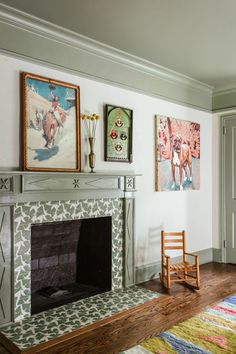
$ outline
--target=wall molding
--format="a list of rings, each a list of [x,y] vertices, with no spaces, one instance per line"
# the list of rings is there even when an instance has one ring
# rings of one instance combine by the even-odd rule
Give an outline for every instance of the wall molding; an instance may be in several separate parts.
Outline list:
[[[0,29],[1,33],[0,44],[0,53],[39,64],[45,66],[66,71],[96,80],[142,93],[186,106],[210,112],[223,111],[236,108],[236,88],[215,89],[211,86],[180,73],[110,46],[77,33],[16,9],[0,3]]]
[[[0,3],[0,29],[1,33],[0,46],[2,53],[6,53],[38,62],[67,70],[110,83],[162,98],[185,105],[204,110],[211,111],[212,105],[212,97],[213,87],[184,75],[151,62],[99,42],[36,17]]]
[[[218,263],[222,263],[222,249],[219,249],[213,248],[213,261]]]
[[[136,266],[136,284],[138,284],[149,280],[154,279],[159,277],[159,273],[161,270],[161,260],[158,261],[153,263],[139,266]],[[221,250],[219,249],[208,248],[208,249],[201,250],[193,253],[199,255],[199,260],[200,264],[205,264],[211,262],[221,262]],[[174,257],[173,260],[174,262],[178,262],[182,260],[182,258],[180,257]]]
[[[229,88],[225,89],[213,90],[212,105],[212,110],[213,112],[229,110],[230,109],[234,109],[236,106],[236,88]]]

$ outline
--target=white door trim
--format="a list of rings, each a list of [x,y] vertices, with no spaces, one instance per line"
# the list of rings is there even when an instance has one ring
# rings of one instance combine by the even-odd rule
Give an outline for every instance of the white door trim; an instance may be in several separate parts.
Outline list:
[[[225,138],[227,134],[228,133],[224,134],[224,129],[226,122],[231,120],[236,119],[236,111],[220,116],[220,148],[221,146],[220,152],[221,150],[220,167],[221,172],[220,175],[220,184],[221,188],[220,199],[221,209],[220,207],[221,213],[221,228],[220,226],[221,233],[220,237],[221,243],[221,248],[222,262],[225,263],[227,262],[226,255],[226,249],[224,246],[224,242],[226,242],[226,208],[225,187]]]

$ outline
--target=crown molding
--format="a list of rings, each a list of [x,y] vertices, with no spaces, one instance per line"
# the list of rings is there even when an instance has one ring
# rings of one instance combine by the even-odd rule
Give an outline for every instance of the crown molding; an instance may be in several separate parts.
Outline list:
[[[60,44],[71,50],[75,49],[84,55],[93,55],[94,61],[103,59],[107,62],[118,64],[117,70],[124,68],[132,69],[139,75],[144,74],[154,79],[159,80],[159,86],[162,82],[166,87],[165,92],[170,92],[168,99],[173,98],[173,101],[190,104],[192,106],[207,110],[211,109],[210,105],[213,89],[213,87],[184,75],[149,61],[117,49],[77,33],[36,17],[8,6],[0,3],[0,23],[22,30],[24,34],[36,35],[39,38],[53,41],[53,43]],[[2,47],[0,49],[22,55],[19,51]],[[178,90],[183,92],[183,99],[179,99],[177,93],[175,98],[175,94]],[[160,90],[160,97],[166,96]],[[198,97],[194,103],[194,94]],[[168,91],[168,85],[173,89]],[[204,101],[203,105],[198,102]],[[152,90],[150,88],[150,93],[153,94]],[[126,82],[124,86],[129,86]],[[114,81],[111,76],[111,82]],[[147,93],[147,89],[143,90]],[[22,34],[22,41],[24,40]],[[205,94],[205,100],[203,97]],[[80,72],[79,68],[77,71]],[[34,57],[33,59],[38,59]]]
[[[235,93],[236,93],[236,87],[230,87],[228,88],[224,88],[214,89],[213,92],[213,96],[215,97],[219,96],[224,95]]]
[[[190,84],[193,88],[205,91],[212,94],[213,87],[187,76],[164,67],[149,61],[133,55],[110,46],[82,35],[46,21],[8,6],[0,3],[0,21],[35,33],[42,36],[56,40],[68,45],[82,49],[89,52],[109,59],[122,64],[128,65],[142,71],[147,72],[145,73],[156,75],[167,80],[174,81],[182,85]]]
[[[222,112],[230,109],[235,109],[236,105],[236,88],[230,87],[232,88],[218,89],[217,89],[213,91],[212,102],[212,108],[213,112],[222,111]]]

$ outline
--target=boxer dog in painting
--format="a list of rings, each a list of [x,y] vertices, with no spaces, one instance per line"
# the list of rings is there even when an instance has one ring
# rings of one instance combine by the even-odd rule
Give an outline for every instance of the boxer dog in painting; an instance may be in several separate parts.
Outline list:
[[[187,170],[187,165],[189,169],[189,179],[191,183],[192,181],[192,157],[190,148],[187,144],[182,142],[182,138],[176,135],[173,135],[171,141],[172,139],[171,158],[171,166],[173,182],[171,188],[174,189],[176,184],[175,172],[175,168],[177,167],[179,168],[180,184],[180,189],[182,192],[183,188],[183,169],[185,172],[185,181],[188,177]]]

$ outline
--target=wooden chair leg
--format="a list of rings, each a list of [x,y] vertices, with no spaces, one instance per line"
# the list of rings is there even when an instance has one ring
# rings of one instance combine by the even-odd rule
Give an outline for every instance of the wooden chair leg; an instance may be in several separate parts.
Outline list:
[[[167,260],[167,269],[166,267],[167,275],[167,289],[170,289],[170,282],[171,284],[170,279],[170,261],[168,257]]]
[[[162,261],[162,272],[160,274],[161,281],[163,284],[164,286],[164,275],[165,277],[164,272],[165,267],[164,269],[163,258]]]
[[[199,259],[197,256],[196,261],[196,285],[199,290],[200,287],[200,281],[199,266]]]
[[[159,276],[160,281],[163,285],[163,275],[160,271]]]
[[[184,270],[184,278],[185,280],[188,279],[188,274],[186,268]]]

